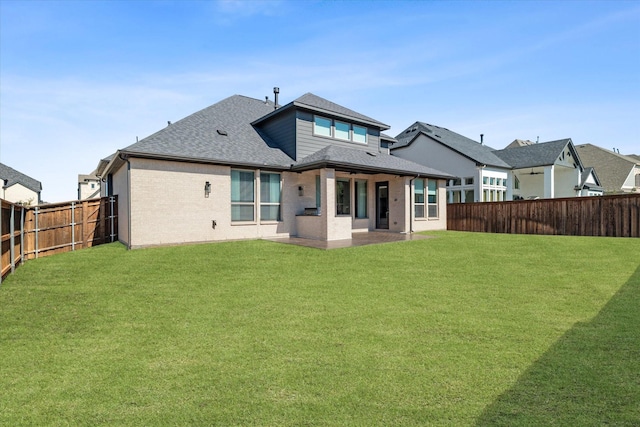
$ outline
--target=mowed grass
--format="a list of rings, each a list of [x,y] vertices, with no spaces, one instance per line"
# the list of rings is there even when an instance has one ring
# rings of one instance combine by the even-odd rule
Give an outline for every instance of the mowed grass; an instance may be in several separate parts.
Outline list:
[[[27,262],[0,286],[0,425],[133,425],[262,425],[266,426],[475,425],[639,425],[640,414],[640,239],[584,238],[553,236],[527,236],[440,232],[432,239],[325,251],[262,241],[248,241],[127,251],[118,243]]]

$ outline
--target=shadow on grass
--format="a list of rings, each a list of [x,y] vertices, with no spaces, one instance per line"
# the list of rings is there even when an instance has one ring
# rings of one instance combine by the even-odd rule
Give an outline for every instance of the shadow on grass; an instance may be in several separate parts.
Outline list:
[[[592,425],[640,425],[640,266],[629,280],[590,322],[578,323],[561,338],[519,378],[516,384],[488,406],[476,422],[476,426],[553,425],[587,426]]]

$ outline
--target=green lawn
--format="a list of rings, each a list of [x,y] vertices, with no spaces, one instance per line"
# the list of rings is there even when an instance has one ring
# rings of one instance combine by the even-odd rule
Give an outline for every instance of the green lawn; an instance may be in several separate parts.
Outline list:
[[[127,251],[118,243],[27,262],[0,285],[0,425],[138,425],[258,425],[275,426],[328,425],[528,425],[639,425],[640,414],[640,239],[504,235],[440,232],[433,239],[324,251],[263,241],[236,242]]]

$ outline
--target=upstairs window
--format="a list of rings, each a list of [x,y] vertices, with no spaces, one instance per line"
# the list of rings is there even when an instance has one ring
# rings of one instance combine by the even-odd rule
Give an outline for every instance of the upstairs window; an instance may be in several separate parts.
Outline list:
[[[318,116],[315,116],[314,121],[314,134],[316,135],[330,137],[332,136],[331,127],[333,120]]]
[[[351,124],[342,122],[336,121],[335,121],[335,138],[345,140],[350,140],[350,125]]]
[[[367,129],[364,127],[353,125],[353,142],[362,143],[366,144],[367,142]]]
[[[313,134],[317,136],[332,138],[340,140],[364,144],[367,144],[367,128],[362,126],[354,125],[349,123],[314,115]]]

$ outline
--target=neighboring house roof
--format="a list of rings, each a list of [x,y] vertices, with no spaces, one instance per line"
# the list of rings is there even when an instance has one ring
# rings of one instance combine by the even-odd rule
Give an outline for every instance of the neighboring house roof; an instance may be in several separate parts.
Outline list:
[[[211,162],[238,165],[265,166],[275,168],[288,168],[294,161],[281,150],[264,134],[250,123],[274,111],[274,104],[269,101],[263,101],[238,95],[234,95],[174,123],[146,138],[121,150],[121,154],[155,158]]]
[[[586,167],[582,175],[581,183],[580,184],[580,188],[586,188],[594,190],[603,191],[600,181],[598,177],[594,168],[592,167]],[[596,182],[595,184],[590,183],[586,182],[591,174]]]
[[[275,115],[292,108],[303,108],[318,113],[341,117],[350,121],[353,121],[368,125],[372,125],[382,130],[386,130],[391,127],[374,119],[332,102],[311,93],[307,93],[274,111],[273,105],[270,112],[256,119],[252,124],[257,124],[270,118]]]
[[[558,158],[562,153],[565,147],[571,142],[570,138],[558,140],[506,149],[494,151],[495,155],[499,157],[504,161],[516,169],[553,165]]]
[[[528,140],[515,139],[515,140],[506,147],[504,148],[513,148],[531,145],[535,144],[535,142]]]
[[[386,154],[368,152],[336,146],[328,146],[304,158],[295,165],[291,170],[298,171],[309,170],[324,167],[330,167],[338,169],[344,168],[348,170],[355,170],[365,172],[374,172],[378,173],[382,172],[405,175],[410,174],[443,178],[451,178],[451,175],[401,158]]]
[[[393,144],[398,142],[396,139],[387,134],[383,133],[380,134],[380,139],[384,141],[386,141]]]
[[[495,150],[490,147],[480,143],[444,128],[422,122],[417,122],[395,137],[399,142],[391,146],[392,150],[399,148],[405,147],[413,143],[419,135],[424,135],[433,140],[438,142],[465,157],[481,165],[494,166],[504,168],[511,169],[510,165],[502,159],[495,155]]]
[[[575,146],[585,166],[590,166],[596,168],[601,181],[601,184],[605,191],[612,192],[617,191],[621,191],[622,187],[630,172],[636,165],[640,165],[640,161],[632,157],[619,154],[591,144],[583,144]]]
[[[3,187],[6,188],[13,186],[11,185],[19,184],[28,189],[37,193],[42,192],[42,186],[41,182],[30,177],[10,167],[0,163],[0,177],[4,182]]]

